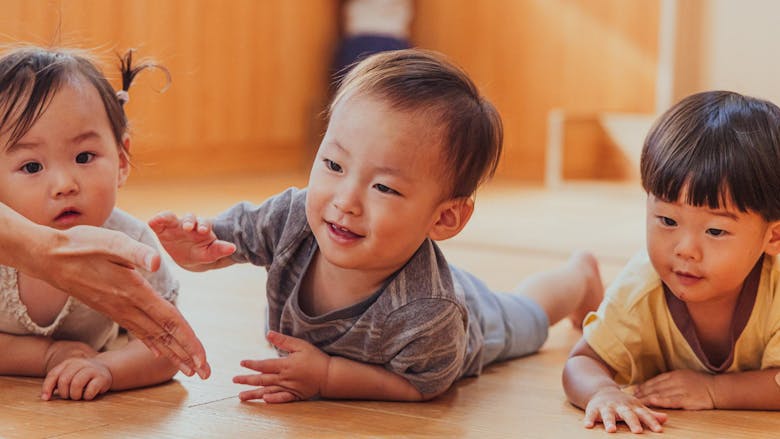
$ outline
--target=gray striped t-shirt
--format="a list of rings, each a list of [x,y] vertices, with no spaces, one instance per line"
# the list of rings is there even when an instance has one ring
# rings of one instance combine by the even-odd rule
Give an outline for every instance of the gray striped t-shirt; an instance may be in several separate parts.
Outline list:
[[[451,269],[434,241],[426,240],[403,268],[388,279],[383,288],[362,302],[318,316],[306,315],[299,306],[298,294],[303,278],[318,247],[305,216],[306,190],[291,188],[258,206],[244,202],[234,206],[217,218],[213,227],[219,238],[233,243],[238,247],[232,258],[238,262],[247,262],[266,267],[268,274],[266,287],[269,329],[306,340],[328,354],[345,357],[357,361],[379,365],[405,378],[423,394],[436,393],[446,389],[457,379],[465,375],[478,374],[481,368],[482,333],[478,324],[470,323],[463,288],[454,285]]]

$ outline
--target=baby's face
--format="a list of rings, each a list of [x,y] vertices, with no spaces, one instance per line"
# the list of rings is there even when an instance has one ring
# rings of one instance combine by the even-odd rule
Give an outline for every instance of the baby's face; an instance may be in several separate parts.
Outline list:
[[[0,138],[0,201],[37,223],[64,230],[75,225],[103,225],[115,205],[117,188],[123,184],[128,174],[129,166],[127,159],[116,144],[103,103],[96,88],[85,81],[65,81],[41,116],[28,132],[14,145],[8,145],[8,132]]]
[[[770,224],[755,212],[742,212],[730,205],[714,210],[704,206],[694,206],[680,202],[665,202],[650,194],[647,201],[647,244],[651,262],[663,281],[678,298],[689,303],[730,303],[740,292],[745,279],[760,256],[765,250],[771,238]]]
[[[391,109],[380,100],[369,96],[357,95],[340,102],[334,109],[327,131],[318,151],[310,175],[306,208],[307,220],[327,261],[342,268],[393,272],[402,266],[417,250],[438,218],[440,205],[445,202],[438,131],[423,117]]]

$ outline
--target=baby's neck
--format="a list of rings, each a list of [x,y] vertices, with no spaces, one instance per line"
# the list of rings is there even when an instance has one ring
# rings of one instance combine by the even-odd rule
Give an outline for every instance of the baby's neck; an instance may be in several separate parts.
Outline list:
[[[713,364],[721,364],[730,351],[731,347],[731,332],[738,296],[719,301],[697,304],[687,303],[688,312],[695,328],[697,337],[704,352]]]
[[[299,302],[303,311],[312,316],[320,315],[362,302],[378,291],[394,271],[388,273],[345,269],[332,265],[318,252],[314,257],[304,277],[299,294]]]

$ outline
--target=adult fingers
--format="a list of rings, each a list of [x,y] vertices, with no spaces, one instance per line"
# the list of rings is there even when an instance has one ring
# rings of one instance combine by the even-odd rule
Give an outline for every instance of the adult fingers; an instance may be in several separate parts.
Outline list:
[[[193,375],[195,368],[195,362],[185,351],[183,347],[177,346],[175,338],[167,332],[165,328],[161,326],[143,309],[129,307],[116,319],[119,324],[127,329],[137,338],[141,340],[155,355],[166,357],[184,373],[189,376]],[[149,297],[149,302],[143,305],[146,308],[157,306],[173,306],[155,294]]]
[[[77,240],[81,238],[81,233],[84,233],[87,238],[92,237],[94,233],[105,233],[106,238],[103,238],[103,247],[99,250],[113,256],[115,263],[129,267],[136,267],[153,272],[158,270],[161,262],[159,253],[154,248],[133,239],[122,233],[106,229],[97,229],[100,231],[81,229],[74,232],[78,235],[72,238],[74,244],[78,244]]]
[[[190,369],[190,376],[194,369],[203,380],[210,376],[211,370],[206,358],[205,349],[192,328],[184,318],[176,307],[155,294],[155,300],[146,302],[143,306],[143,310],[147,315],[147,324],[159,322],[160,328],[152,339],[144,339],[147,345],[151,344],[172,361],[179,366],[186,375],[187,369],[181,367],[182,363]]]

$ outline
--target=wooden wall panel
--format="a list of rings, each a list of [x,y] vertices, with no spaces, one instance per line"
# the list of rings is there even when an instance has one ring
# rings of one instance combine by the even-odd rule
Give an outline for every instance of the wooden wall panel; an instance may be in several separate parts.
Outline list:
[[[91,48],[103,56],[104,70],[119,84],[114,53],[135,46],[139,57],[154,57],[172,71],[173,85],[163,95],[156,92],[164,83],[164,75],[157,73],[141,74],[132,88],[128,112],[133,128],[134,179],[162,175],[202,175],[242,172],[290,172],[306,168],[317,138],[310,131],[325,99],[328,67],[337,35],[335,0],[232,0],[228,2],[213,0],[59,0],[0,0],[0,43],[28,41],[44,45],[64,45]]]
[[[706,42],[710,30],[708,20],[711,6],[709,0],[687,0],[677,2],[676,39],[674,65],[673,101],[676,102],[690,94],[705,90],[707,86],[704,76],[707,61],[705,51]]]
[[[501,112],[505,125],[505,154],[499,171],[501,175],[541,182],[544,170],[547,112],[554,108],[580,113],[608,111],[653,112],[657,57],[658,1],[632,0],[496,0],[476,3],[469,0],[425,0],[417,2],[414,36],[416,44],[444,52],[465,68]]]
[[[128,110],[133,126],[133,149],[137,166],[133,179],[161,175],[201,175],[244,172],[285,172],[306,169],[323,125],[316,118],[326,103],[327,70],[336,43],[338,0],[91,0],[0,0],[0,42],[25,40],[41,44],[59,43],[95,48],[107,56],[107,72],[116,77],[112,52],[137,46],[139,56],[154,56],[171,70],[174,83],[164,95],[154,92],[163,84],[161,74],[141,75],[132,90]],[[416,45],[442,51],[464,66],[500,110],[506,126],[506,150],[499,175],[541,182],[544,170],[547,112],[554,107],[579,114],[604,111],[648,112],[653,110],[659,0],[417,0],[412,34]]]

